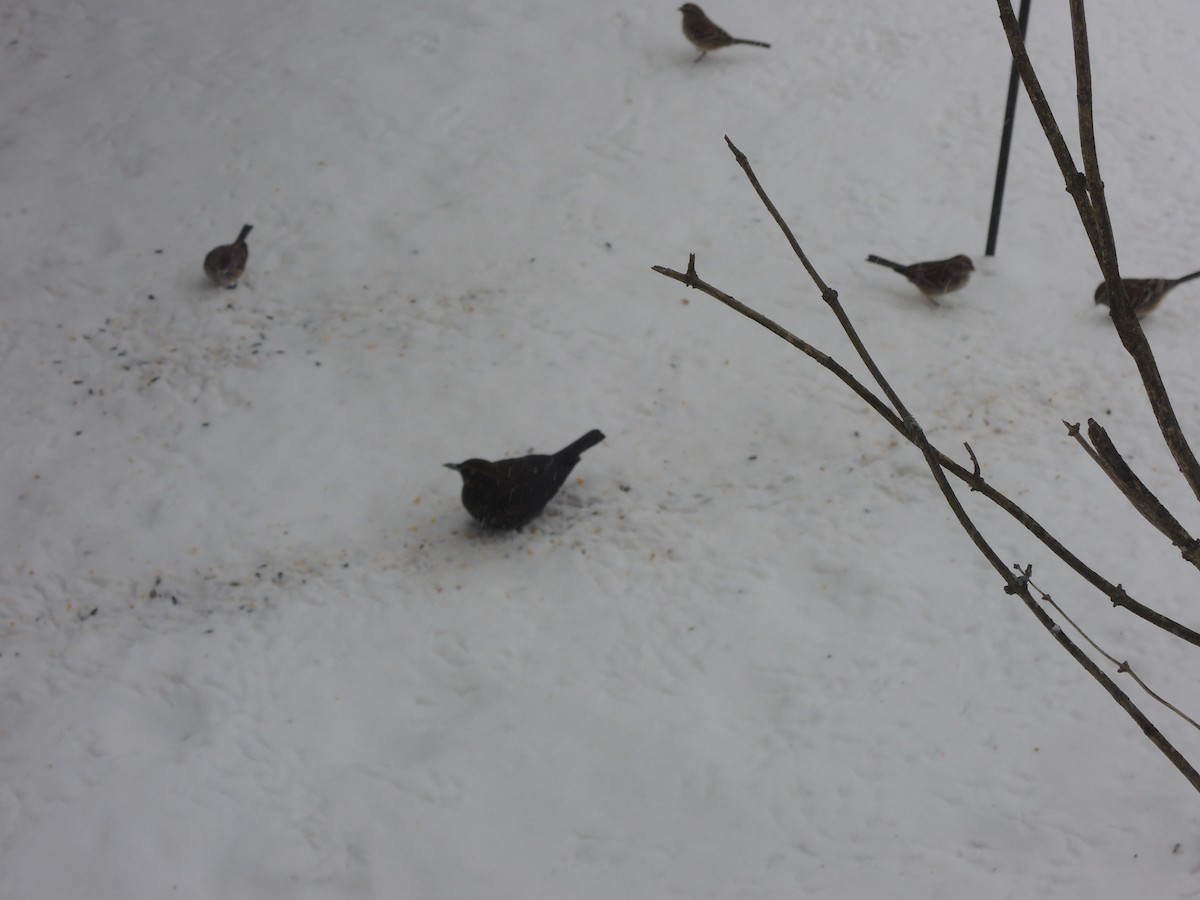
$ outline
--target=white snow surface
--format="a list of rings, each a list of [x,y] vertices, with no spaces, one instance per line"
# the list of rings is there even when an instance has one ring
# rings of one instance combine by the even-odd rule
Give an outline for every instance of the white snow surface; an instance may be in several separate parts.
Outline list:
[[[774,45],[723,49],[696,65],[673,3],[488,2],[28,0],[1,4],[0,247],[0,497],[0,896],[7,898],[929,898],[1186,897],[1200,892],[1200,803],[1185,779],[1004,587],[954,520],[919,454],[825,370],[733,311],[650,270],[697,254],[700,274],[864,375],[865,370],[724,143],[740,147],[929,437],[965,464],[968,441],[987,476],[1109,579],[1160,611],[1197,628],[1196,573],[1129,507],[1061,425],[1097,418],[1143,477],[1194,532],[1200,515],[1154,428],[1135,370],[1091,296],[1100,273],[1027,100],[1021,95],[998,256],[982,256],[1010,60],[990,1],[704,4],[730,32]],[[1126,275],[1175,275],[1196,269],[1199,11],[1191,0],[1089,6],[1100,153]],[[1195,717],[1195,650],[1113,607],[986,500],[959,485],[960,496],[1005,561],[1023,566],[1103,647]],[[553,451],[595,426],[606,432],[538,522],[519,533],[481,534],[464,512],[449,461]],[[1144,323],[1183,422],[1200,440],[1199,289],[1188,285]],[[1066,3],[1034,7],[1030,49],[1070,141],[1077,131]],[[973,282],[935,307],[866,253],[913,261],[963,252],[977,259]],[[200,261],[250,222],[250,266],[236,291],[208,285]],[[1092,653],[1195,763],[1200,737]]]

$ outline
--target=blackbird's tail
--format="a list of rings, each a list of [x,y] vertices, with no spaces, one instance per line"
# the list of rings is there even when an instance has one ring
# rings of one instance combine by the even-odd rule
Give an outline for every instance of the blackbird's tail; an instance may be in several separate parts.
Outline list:
[[[577,458],[585,451],[605,439],[605,435],[597,429],[594,429],[553,455],[559,458]]]

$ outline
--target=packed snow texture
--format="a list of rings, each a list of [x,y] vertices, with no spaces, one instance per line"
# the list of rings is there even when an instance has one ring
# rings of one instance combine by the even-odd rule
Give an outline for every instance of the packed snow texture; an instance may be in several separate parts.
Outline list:
[[[1188,783],[1004,587],[952,518],[920,455],[824,369],[721,304],[650,271],[687,265],[865,377],[865,370],[724,143],[737,143],[931,440],[966,464],[968,441],[988,478],[1133,597],[1196,627],[1195,572],[1128,506],[1061,424],[1098,419],[1146,482],[1195,530],[1195,504],[1156,434],[1135,370],[1091,296],[1100,272],[1027,101],[1021,96],[998,256],[982,257],[1010,57],[989,1],[704,4],[729,32],[774,46],[721,49],[696,65],[673,3],[208,2],[2,3],[0,317],[2,552],[0,559],[0,897],[136,900],[236,898],[1040,898],[1194,896],[1200,881],[1200,802]],[[1089,7],[1100,154],[1126,275],[1177,275],[1195,269],[1198,11],[1190,0]],[[1112,606],[999,511],[960,484],[960,496],[1005,561],[1023,566],[1098,643],[1194,717],[1196,652]],[[594,426],[606,432],[538,522],[519,533],[481,534],[462,509],[451,461],[553,451]],[[1161,368],[1190,437],[1200,439],[1200,288],[1187,285],[1145,321]],[[1065,3],[1034,8],[1029,45],[1072,144],[1074,86]],[[910,261],[962,253],[977,261],[972,283],[934,307],[867,253]],[[209,285],[200,262],[251,222],[249,267],[235,291]],[[1194,762],[1200,738],[1092,653]]]

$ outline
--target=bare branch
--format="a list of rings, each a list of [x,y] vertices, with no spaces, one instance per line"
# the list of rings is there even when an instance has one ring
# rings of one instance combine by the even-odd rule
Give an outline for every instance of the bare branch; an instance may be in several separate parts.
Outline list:
[[[1113,443],[1106,430],[1093,419],[1089,419],[1088,434],[1095,451],[1093,456],[1107,475],[1141,515],[1180,549],[1184,558],[1196,565],[1199,544],[1145,485],[1128,464]]]
[[[1120,661],[1114,656],[1103,649],[1069,616],[1061,608],[1052,598],[1050,594],[1040,590],[1031,581],[1031,586],[1037,591],[1042,601],[1053,607],[1058,614],[1076,630],[1083,639],[1117,668],[1118,673],[1127,674],[1151,697],[1195,728],[1200,731],[1200,724],[1176,706],[1151,689],[1136,673],[1127,661]]]
[[[654,271],[701,291],[716,299],[770,331],[817,362],[835,375],[895,428],[902,432],[902,422],[894,411],[885,404],[847,370],[833,359],[761,313],[699,278],[695,268],[695,253],[689,255],[688,272],[681,273],[663,266],[652,266]]]
[[[981,472],[981,466],[972,448],[968,442],[964,442],[964,446],[972,463],[973,468],[968,483],[972,491],[979,491],[984,483]]]
[[[1034,70],[1020,32],[1018,21],[1009,0],[997,0],[1002,24],[1014,59],[1029,98],[1065,180],[1067,190],[1074,199],[1095,252],[1099,255],[1101,242],[1090,213],[1090,207],[1085,177],[1078,169],[1050,107]]]
[[[1103,468],[1103,463],[1099,456],[1089,443],[1083,438],[1081,428],[1078,423],[1071,424],[1064,421],[1063,423],[1067,428],[1069,436],[1075,440],[1099,467]]]
[[[726,136],[726,142],[760,198],[785,236],[796,255],[820,291],[823,299],[835,314],[858,354],[892,406],[902,418],[909,417],[909,413],[876,364],[841,306],[837,293],[825,283],[807,257],[789,226],[763,188],[744,153]]]

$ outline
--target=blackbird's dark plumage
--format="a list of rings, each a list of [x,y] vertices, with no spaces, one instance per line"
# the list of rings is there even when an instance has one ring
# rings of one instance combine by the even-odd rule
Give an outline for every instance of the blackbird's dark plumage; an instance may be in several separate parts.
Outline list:
[[[1166,294],[1181,284],[1200,277],[1200,270],[1175,279],[1153,278],[1127,278],[1122,280],[1130,299],[1132,309],[1139,318],[1144,316],[1158,306]],[[1100,283],[1094,294],[1095,304],[1110,306],[1107,283]]]
[[[975,267],[968,256],[959,254],[948,259],[914,263],[909,265],[902,265],[874,255],[869,255],[866,261],[890,268],[903,275],[927,297],[939,296],[959,289],[967,283]]]
[[[695,62],[699,62],[710,51],[736,44],[741,44],[769,48],[771,44],[759,41],[735,38],[711,21],[699,6],[693,3],[686,3],[678,8],[682,15],[682,30],[688,40],[701,51]]]
[[[234,243],[216,247],[207,254],[204,261],[204,271],[211,280],[219,286],[234,288],[246,267],[248,259],[248,247],[245,239],[254,226],[245,224]]]
[[[553,455],[536,454],[523,457],[493,461],[474,459],[444,465],[459,472],[463,480],[462,499],[463,505],[473,518],[485,526],[498,529],[520,528],[538,516],[564,483],[583,452],[603,440],[605,436],[598,430],[593,430]]]

